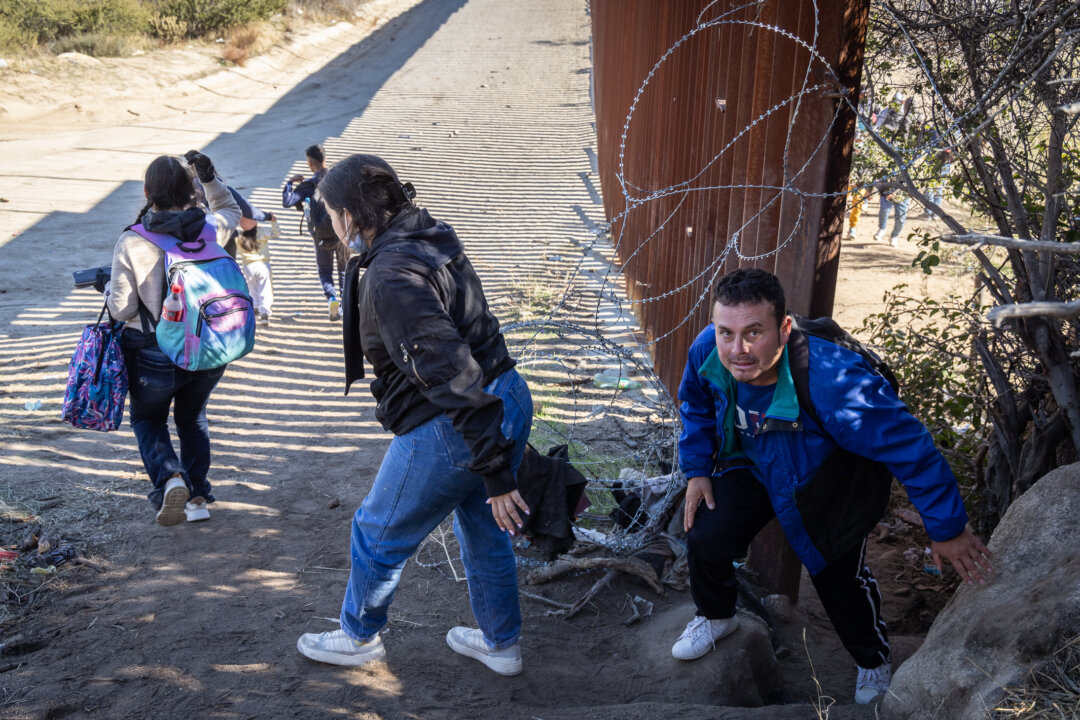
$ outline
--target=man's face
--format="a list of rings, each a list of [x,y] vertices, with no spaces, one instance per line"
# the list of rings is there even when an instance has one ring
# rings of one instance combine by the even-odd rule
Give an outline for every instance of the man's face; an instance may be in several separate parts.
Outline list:
[[[786,316],[778,328],[772,304],[765,301],[735,305],[723,305],[718,302],[714,303],[712,319],[715,329],[717,351],[721,362],[737,381],[756,386],[772,385],[778,380],[778,364],[791,331],[791,318]]]

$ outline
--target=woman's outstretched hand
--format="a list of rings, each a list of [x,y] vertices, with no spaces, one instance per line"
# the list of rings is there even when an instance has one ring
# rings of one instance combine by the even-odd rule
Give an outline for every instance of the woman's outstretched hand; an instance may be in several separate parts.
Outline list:
[[[490,498],[487,502],[491,507],[493,516],[500,528],[513,536],[523,527],[523,522],[518,511],[527,515],[531,512],[529,508],[517,490]]]

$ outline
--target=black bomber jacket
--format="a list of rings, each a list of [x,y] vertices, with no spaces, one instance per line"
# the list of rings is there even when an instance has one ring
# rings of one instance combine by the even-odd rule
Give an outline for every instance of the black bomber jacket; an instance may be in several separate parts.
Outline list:
[[[410,208],[396,216],[365,252],[352,258],[346,271],[343,308],[346,395],[353,381],[364,377],[363,358],[371,364],[375,377],[370,386],[377,403],[376,416],[384,428],[399,436],[445,412],[471,451],[470,470],[483,477],[489,497],[515,490],[515,480],[510,468],[513,445],[502,433],[503,408],[501,399],[482,389],[516,364],[508,352],[498,322],[488,308],[482,285],[452,227],[433,218],[424,210]]]

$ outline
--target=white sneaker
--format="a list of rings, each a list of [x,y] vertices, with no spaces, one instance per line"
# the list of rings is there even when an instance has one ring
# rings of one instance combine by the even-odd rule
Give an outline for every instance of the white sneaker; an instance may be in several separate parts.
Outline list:
[[[884,696],[888,689],[891,682],[892,672],[891,663],[887,662],[876,668],[868,669],[858,666],[858,670],[855,697],[855,704],[869,704]]]
[[[179,476],[174,476],[168,480],[165,486],[161,508],[157,511],[156,520],[161,526],[170,526],[178,524],[184,521],[185,517],[184,509],[190,494],[183,478]]]
[[[889,243],[891,247],[897,247],[898,245],[899,240],[899,236],[895,235],[892,235]]]
[[[521,673],[523,668],[519,641],[508,648],[497,650],[489,648],[482,632],[478,629],[468,628],[459,626],[451,629],[446,636],[446,640],[450,648],[456,652],[479,661],[495,672],[505,676],[513,676]]]
[[[878,242],[881,241],[885,234],[885,230],[879,230],[874,234],[873,239],[874,242]]]
[[[331,298],[329,302],[329,321],[336,321],[341,319],[340,311],[340,301],[335,298]]]
[[[847,238],[851,240],[855,240],[856,238],[856,232],[855,228],[851,227],[848,231],[847,234]]]
[[[210,516],[206,502],[198,503],[187,502],[184,507],[184,511],[187,522],[195,522],[209,520]]]
[[[711,620],[696,615],[688,624],[671,650],[673,658],[684,660],[691,660],[699,658],[715,648],[715,642],[720,639],[729,635],[739,627],[739,621],[737,615],[727,619]]]
[[[333,631],[320,633],[305,633],[297,640],[297,650],[303,655],[313,660],[325,663],[346,666],[359,666],[385,658],[385,650],[381,640],[381,636],[377,634],[364,644],[349,637],[341,628]]]

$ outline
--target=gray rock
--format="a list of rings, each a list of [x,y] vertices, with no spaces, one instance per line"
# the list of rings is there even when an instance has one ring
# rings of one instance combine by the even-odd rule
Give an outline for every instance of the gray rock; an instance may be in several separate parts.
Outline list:
[[[1080,463],[1053,470],[1011,505],[988,545],[994,556],[994,574],[984,586],[961,586],[935,621],[920,649],[897,670],[882,708],[884,718],[979,718],[1003,696],[1002,687],[1021,685],[1029,671],[1080,633],[1080,547],[1076,540],[1080,532]]]
[[[654,612],[647,625],[639,631],[640,662],[656,676],[668,678],[667,694],[690,704],[754,707],[776,702],[783,684],[778,663],[772,649],[768,630],[760,619],[749,613],[739,612],[740,626],[735,632],[717,642],[715,650],[694,661],[681,661],[671,657],[671,648],[687,624],[694,617],[694,604],[680,603]]]

